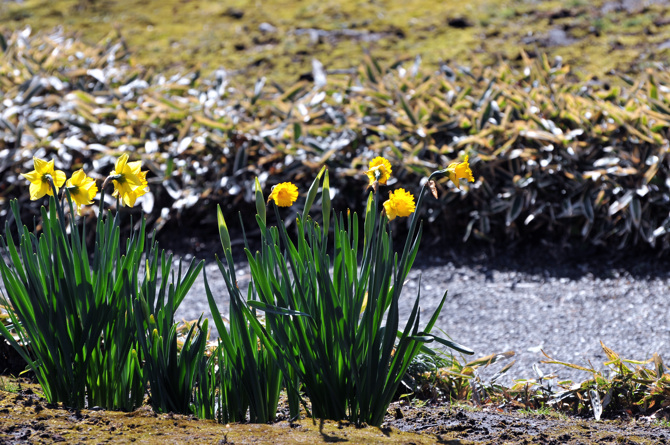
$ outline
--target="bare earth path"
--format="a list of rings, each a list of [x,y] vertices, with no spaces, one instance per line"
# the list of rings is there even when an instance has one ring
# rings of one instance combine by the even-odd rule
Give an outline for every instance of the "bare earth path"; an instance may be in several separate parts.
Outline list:
[[[668,300],[670,285],[670,268],[667,260],[652,256],[590,255],[584,259],[577,253],[557,253],[554,247],[539,246],[520,252],[491,254],[432,250],[424,244],[420,252],[431,252],[420,258],[410,274],[401,302],[401,312],[408,314],[421,281],[421,308],[426,320],[433,312],[445,290],[450,291],[437,325],[455,340],[475,350],[477,357],[511,350],[516,352],[516,363],[508,374],[513,378],[536,378],[532,365],[544,359],[541,350],[559,360],[588,366],[589,361],[597,369],[602,369],[605,360],[600,341],[625,358],[640,360],[650,358],[654,351],[667,359],[670,355],[670,306]],[[183,304],[178,315],[186,319],[195,319],[202,313],[209,314],[203,282],[199,279]],[[222,311],[227,312],[227,293],[216,264],[209,262],[205,268]],[[540,369],[546,374],[553,372],[563,379],[585,380],[590,374],[561,366],[541,364]],[[237,265],[240,287],[245,286],[249,279],[248,269],[241,262]]]

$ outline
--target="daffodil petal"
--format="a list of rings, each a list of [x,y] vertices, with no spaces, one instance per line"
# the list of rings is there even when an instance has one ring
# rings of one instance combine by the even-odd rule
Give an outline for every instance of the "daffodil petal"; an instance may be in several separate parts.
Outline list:
[[[393,204],[392,200],[389,199],[383,203],[384,208],[389,221],[392,221],[397,216]]]
[[[91,184],[90,184],[86,190],[86,191],[88,194],[88,198],[91,202],[92,204],[93,199],[96,195],[98,192],[97,184],[93,183]]]
[[[84,173],[83,169],[79,169],[74,172],[73,173],[70,180],[67,182],[71,184],[77,185],[79,186],[85,179],[86,178],[86,174]]]
[[[22,176],[32,183],[42,182],[41,181],[41,175],[35,170],[34,170],[27,173],[23,173]]]
[[[62,187],[63,185],[66,181],[66,175],[63,171],[57,170],[56,170],[53,175],[53,180],[56,187]]]
[[[88,181],[84,182],[80,185],[79,186],[80,189],[86,191],[86,192],[90,192],[92,190],[97,191],[97,187],[94,181]]]
[[[136,175],[132,174],[126,174],[125,176],[124,174],[125,184],[126,184],[133,190],[142,186],[143,186],[141,179]]]
[[[46,192],[43,192],[42,189],[41,184],[35,183],[31,183],[29,187],[30,197],[31,200],[37,200],[43,197]]]
[[[51,164],[51,169],[53,169],[53,160],[49,162],[46,161],[42,159],[34,157],[33,159],[34,163],[34,165],[36,172],[41,175],[40,176],[46,173],[49,173],[49,164]]]
[[[140,171],[141,167],[141,161],[135,161],[133,162],[129,162],[128,161],[127,166],[134,175],[138,175]]]
[[[115,170],[116,174],[122,174],[126,166],[128,158],[128,154],[127,153],[123,153],[117,160],[115,166]]]
[[[460,189],[460,184],[457,176],[455,172],[451,171],[449,171],[449,178],[451,181],[456,187]]]
[[[134,193],[128,193],[123,196],[123,201],[126,206],[130,207],[134,207],[136,199],[136,197]]]

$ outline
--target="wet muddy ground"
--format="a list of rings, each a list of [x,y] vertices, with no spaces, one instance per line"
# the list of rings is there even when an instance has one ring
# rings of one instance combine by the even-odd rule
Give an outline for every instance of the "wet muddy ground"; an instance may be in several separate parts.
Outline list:
[[[476,410],[470,408],[443,406],[434,407],[406,408],[402,410],[403,418],[388,421],[387,425],[400,430],[417,432],[434,435],[437,440],[450,441],[463,441],[454,443],[488,443],[499,444],[503,443],[542,444],[587,444],[592,443],[607,444],[614,443],[618,444],[665,443],[670,439],[670,429],[665,426],[654,425],[653,420],[648,419],[636,421],[626,420],[611,420],[595,422],[591,419],[582,419],[552,414],[513,413],[498,411],[494,406]]]
[[[0,444],[105,443],[127,443],[146,444],[169,443],[217,443],[221,444],[312,443],[346,442],[351,443],[418,444],[440,443],[451,444],[663,444],[670,440],[670,429],[652,418],[607,420],[598,422],[552,414],[513,413],[500,412],[494,407],[475,408],[443,404],[411,406],[396,401],[390,408],[385,423],[379,428],[366,426],[357,427],[346,422],[316,422],[304,418],[296,422],[281,419],[270,425],[237,424],[223,425],[186,416],[154,413],[148,406],[130,413],[95,410],[71,411],[48,403],[37,395],[34,385],[22,384],[21,389],[5,381],[1,387],[12,391],[0,390]]]

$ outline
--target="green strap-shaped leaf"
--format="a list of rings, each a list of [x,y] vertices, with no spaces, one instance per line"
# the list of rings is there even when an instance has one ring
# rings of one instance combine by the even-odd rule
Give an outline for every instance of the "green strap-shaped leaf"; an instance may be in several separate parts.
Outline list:
[[[373,194],[374,193],[370,192],[366,205],[364,224],[364,250],[367,251],[367,248],[373,235],[374,227],[376,219],[376,209],[373,208],[375,202],[373,198]]]
[[[257,176],[255,179],[255,202],[256,206],[257,214],[264,226],[266,223],[266,203],[263,196],[262,189]]]
[[[323,235],[325,240],[328,235],[331,211],[331,201],[329,183],[329,177],[328,172],[326,169],[323,182],[322,191],[322,203],[323,225]]]
[[[312,318],[310,314],[303,312],[295,310],[291,310],[286,308],[282,308],[259,301],[255,300],[248,300],[247,303],[250,306],[256,309],[269,313],[277,315],[294,316],[302,316]]]
[[[217,205],[217,221],[220,238],[221,243],[224,250],[224,252],[231,249],[231,242],[229,233],[225,219],[221,210],[220,205]]]
[[[320,180],[326,170],[326,166],[323,166],[315,178],[310,187],[308,191],[306,201],[303,209],[302,216],[302,220],[305,221],[318,192]]]
[[[473,355],[474,351],[467,347],[453,341],[446,339],[430,334],[426,334],[423,336],[432,337],[437,342],[441,344],[457,351],[463,353],[467,355]]]

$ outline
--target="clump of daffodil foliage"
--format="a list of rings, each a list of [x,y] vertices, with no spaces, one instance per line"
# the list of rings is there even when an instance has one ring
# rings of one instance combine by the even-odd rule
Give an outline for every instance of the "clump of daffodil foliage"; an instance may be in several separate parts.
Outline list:
[[[297,216],[296,233],[291,237],[281,217],[280,208],[292,206],[299,198],[298,188],[293,183],[280,183],[273,188],[267,201],[274,210],[276,226],[267,223],[266,204],[258,179],[255,191],[257,212],[256,217],[262,240],[260,249],[253,253],[247,245],[245,252],[251,269],[252,281],[245,299],[236,283],[228,227],[220,208],[218,212],[219,228],[225,261],[217,261],[230,295],[230,321],[228,329],[224,324],[205,275],[205,285],[214,319],[228,353],[232,358],[219,367],[220,379],[237,382],[244,388],[246,402],[252,413],[263,413],[268,420],[274,417],[277,396],[283,380],[287,387],[290,411],[296,416],[300,404],[315,417],[379,425],[411,361],[428,343],[437,342],[465,353],[472,353],[468,348],[430,334],[446,298],[446,291],[438,308],[424,325],[420,316],[419,293],[404,328],[400,330],[399,300],[404,282],[417,254],[421,235],[416,210],[422,208],[425,186],[421,189],[416,205],[412,194],[403,189],[392,190],[387,201],[380,203],[381,190],[392,176],[391,162],[378,156],[370,162],[367,172],[371,189],[363,221],[363,239],[359,241],[359,223],[357,214],[335,214],[331,209],[328,170],[322,169],[307,192],[302,209]],[[447,174],[457,187],[460,179],[473,180],[467,159],[431,174],[426,184],[434,191],[433,180]],[[390,223],[398,217],[410,217],[410,229],[400,256],[393,248]],[[321,213],[309,213],[321,189]]]
[[[9,309],[10,326],[0,325],[0,333],[19,353],[36,376],[49,403],[61,402],[70,407],[99,406],[103,408],[129,410],[141,405],[149,386],[152,405],[160,410],[213,416],[193,391],[207,367],[204,351],[208,321],[194,324],[179,350],[174,314],[203,265],[192,262],[184,272],[180,263],[176,280],[172,271],[172,257],[158,251],[156,243],[147,244],[144,223],[122,244],[120,237],[120,212],[104,214],[104,189],[111,181],[118,202],[130,207],[148,191],[147,171],[141,171],[141,161],[128,162],[129,156],[123,153],[103,183],[99,195],[100,204],[93,250],[90,255],[86,242],[86,226],[76,222],[81,206],[92,205],[98,192],[97,182],[80,168],[67,181],[65,172],[55,169],[53,160],[34,159],[34,170],[23,175],[29,182],[30,199],[37,200],[49,195],[48,208],[41,207],[41,229],[30,229],[22,224],[17,202],[11,202],[16,224],[15,233],[8,222],[0,242],[8,261],[0,261],[0,272],[5,288],[0,303]]]
[[[436,342],[468,354],[471,350],[431,333],[447,294],[425,325],[420,318],[419,294],[404,328],[400,329],[399,297],[418,250],[421,236],[417,213],[422,206],[426,185],[436,194],[433,180],[447,174],[457,187],[460,179],[473,180],[467,159],[431,174],[417,198],[402,188],[390,191],[386,202],[381,202],[382,189],[393,175],[390,162],[381,157],[373,159],[366,171],[370,190],[361,233],[357,214],[335,214],[331,207],[328,171],[324,167],[313,181],[297,218],[297,232],[290,237],[279,210],[294,205],[300,198],[299,188],[289,181],[275,185],[266,201],[258,179],[255,183],[256,218],[261,234],[261,248],[255,253],[245,249],[253,280],[245,298],[237,285],[229,232],[220,207],[217,216],[226,264],[216,259],[230,295],[229,323],[223,321],[205,275],[206,292],[220,338],[208,359],[206,355],[208,320],[200,320],[183,329],[187,337],[180,341],[174,315],[203,266],[192,261],[186,270],[172,271],[173,259],[146,240],[144,220],[122,247],[119,223],[122,205],[131,207],[148,191],[147,172],[123,153],[98,190],[97,183],[80,168],[69,178],[50,161],[34,158],[35,169],[25,174],[33,201],[49,196],[48,208],[42,208],[40,229],[23,226],[16,201],[12,202],[16,234],[8,223],[0,242],[9,260],[0,262],[0,272],[6,291],[0,303],[9,309],[10,328],[0,324],[0,331],[34,371],[48,400],[76,408],[88,406],[129,410],[141,404],[147,390],[155,410],[188,413],[225,422],[238,421],[267,422],[275,419],[280,391],[286,387],[291,415],[299,415],[301,405],[316,417],[379,425],[411,361],[419,352],[432,353],[424,344]],[[93,204],[96,198],[100,203],[93,250],[89,256],[85,224],[78,224],[81,207]],[[394,219],[410,217],[408,237],[400,255],[394,250],[391,229]],[[104,209],[104,192],[111,183],[117,203],[115,214]],[[275,224],[268,224],[266,212],[268,204],[274,212]],[[321,212],[310,213],[320,191]]]

